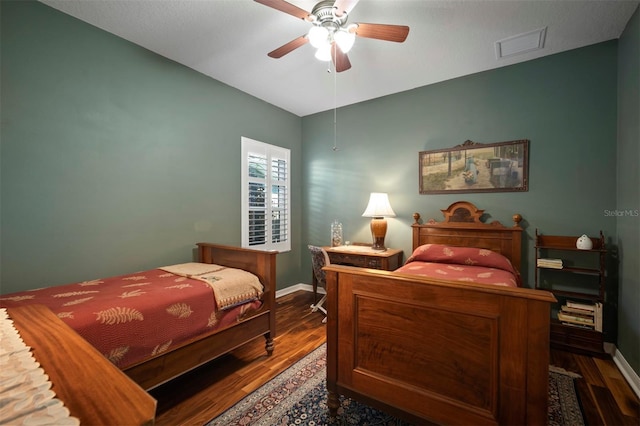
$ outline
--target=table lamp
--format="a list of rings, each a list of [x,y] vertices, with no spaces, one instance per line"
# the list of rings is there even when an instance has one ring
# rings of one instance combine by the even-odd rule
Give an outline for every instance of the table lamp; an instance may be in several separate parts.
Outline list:
[[[387,229],[387,222],[385,217],[395,217],[396,215],[390,205],[387,193],[371,193],[368,205],[362,216],[372,218],[370,226],[373,240],[372,249],[377,250],[385,250],[384,241]]]

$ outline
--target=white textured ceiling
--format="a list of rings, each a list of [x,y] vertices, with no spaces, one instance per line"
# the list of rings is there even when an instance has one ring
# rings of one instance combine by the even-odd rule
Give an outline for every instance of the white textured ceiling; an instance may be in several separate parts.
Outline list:
[[[308,43],[280,59],[271,59],[266,53],[309,31],[309,23],[250,0],[41,0],[43,3],[175,61],[299,116],[303,116],[446,80],[618,38],[638,5],[640,0],[507,0],[360,0],[349,16],[349,23],[360,22],[408,25],[411,31],[403,44],[358,37],[349,57],[353,68],[337,74],[327,72],[328,65],[315,59],[312,47]],[[509,37],[547,27],[544,49],[496,60],[495,42]],[[317,1],[291,0],[293,4],[309,12]]]

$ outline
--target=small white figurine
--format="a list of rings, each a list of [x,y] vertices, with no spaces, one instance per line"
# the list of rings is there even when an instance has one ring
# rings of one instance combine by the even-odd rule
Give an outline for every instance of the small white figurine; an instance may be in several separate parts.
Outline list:
[[[584,250],[591,250],[593,246],[593,244],[590,238],[585,234],[584,234],[578,238],[576,243],[576,247],[579,249]]]

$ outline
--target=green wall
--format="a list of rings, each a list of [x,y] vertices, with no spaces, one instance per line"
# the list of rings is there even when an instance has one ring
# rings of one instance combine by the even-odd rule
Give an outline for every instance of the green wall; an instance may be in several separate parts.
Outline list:
[[[637,213],[640,208],[640,175],[639,171],[640,159],[640,7],[633,16],[619,41],[618,72],[618,143],[617,198],[616,209],[623,213],[617,219],[617,228],[620,266],[618,319],[619,325],[618,346],[626,361],[640,374],[640,265],[640,218]]]
[[[2,293],[137,271],[146,268],[192,260],[192,249],[199,240],[240,245],[240,143],[243,136],[292,149],[292,235],[300,235],[301,122],[300,118],[49,7],[33,1],[2,1],[2,68],[1,223]],[[299,246],[294,240],[292,252],[278,255],[278,283],[280,288],[299,282]]]

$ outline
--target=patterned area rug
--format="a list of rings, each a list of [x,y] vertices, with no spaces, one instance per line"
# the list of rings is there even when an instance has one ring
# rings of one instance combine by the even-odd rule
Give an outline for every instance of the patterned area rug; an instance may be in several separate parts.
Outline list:
[[[369,425],[410,426],[408,423],[345,397],[340,397],[340,406],[336,419],[328,416],[326,385],[326,346],[322,345],[318,348],[216,418],[205,425],[208,426],[250,425],[265,426],[307,425],[311,426],[332,425]],[[574,378],[580,376],[550,366],[549,395],[549,426],[575,426],[584,425],[583,416],[575,389]]]

